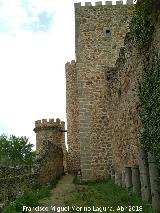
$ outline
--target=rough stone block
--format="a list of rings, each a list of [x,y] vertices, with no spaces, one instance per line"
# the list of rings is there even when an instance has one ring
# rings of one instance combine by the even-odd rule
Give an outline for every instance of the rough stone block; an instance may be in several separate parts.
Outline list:
[[[74,7],[77,8],[77,7],[81,7],[81,2],[77,3],[74,3]]]
[[[95,6],[101,6],[102,5],[102,1],[97,1],[99,2],[95,2]]]
[[[85,6],[92,6],[92,3],[90,2],[85,2]]]
[[[140,150],[139,155],[139,166],[140,174],[141,188],[142,200],[148,202],[152,201],[151,200],[151,192],[150,187],[149,172],[148,163],[146,162],[146,158],[144,150]]]
[[[123,5],[123,1],[116,1],[116,5]]]
[[[141,194],[141,186],[140,177],[139,166],[133,166],[132,169],[132,177],[133,191],[134,193]]]
[[[148,153],[149,172],[150,178],[151,189],[152,201],[152,206],[158,213],[160,210],[160,186],[159,188],[160,184],[160,173],[158,168],[158,164],[155,159],[151,153]]]
[[[127,0],[126,4],[131,5],[133,5],[133,0]]]
[[[105,1],[105,5],[112,5],[112,1]]]
[[[125,167],[125,185],[127,189],[130,189],[132,186],[132,172],[131,167]]]

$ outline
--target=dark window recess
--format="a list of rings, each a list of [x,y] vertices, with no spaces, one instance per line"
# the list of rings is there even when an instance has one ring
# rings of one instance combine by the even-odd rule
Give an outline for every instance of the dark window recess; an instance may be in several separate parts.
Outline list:
[[[111,33],[110,30],[106,30],[106,34],[110,34]]]
[[[104,28],[103,31],[105,36],[110,37],[112,36],[112,32],[111,29],[107,28]]]

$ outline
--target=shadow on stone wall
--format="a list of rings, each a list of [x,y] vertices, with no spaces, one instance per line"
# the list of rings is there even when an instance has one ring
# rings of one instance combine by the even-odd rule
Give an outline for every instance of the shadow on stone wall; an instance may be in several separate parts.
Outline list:
[[[41,149],[40,154],[37,156],[36,161],[34,167],[34,169],[37,174],[37,181],[40,183],[46,183],[54,179],[58,179],[62,176],[63,172],[63,153],[62,148],[54,144],[53,144],[49,141],[44,141],[43,144],[46,144],[41,147]]]

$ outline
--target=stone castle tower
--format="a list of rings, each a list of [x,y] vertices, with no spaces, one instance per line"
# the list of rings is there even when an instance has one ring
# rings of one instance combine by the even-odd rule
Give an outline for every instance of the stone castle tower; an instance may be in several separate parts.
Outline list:
[[[75,48],[76,60],[66,64],[66,80],[67,114],[67,118],[68,166],[68,170],[71,172],[75,172],[81,170],[83,179],[101,179],[109,177],[113,167],[112,140],[110,134],[111,130],[109,126],[108,107],[108,103],[111,101],[107,95],[106,82],[106,72],[114,66],[118,56],[120,48],[123,46],[125,36],[128,31],[128,26],[132,16],[134,7],[132,0],[128,0],[125,6],[122,1],[118,1],[113,6],[111,1],[107,1],[104,6],[101,2],[96,2],[94,7],[89,2],[85,3],[85,6],[81,6],[81,3],[75,3]]]
[[[61,121],[57,118],[55,122],[54,119],[49,119],[49,121],[46,120],[48,119],[44,119],[35,121],[35,126],[34,131],[36,134],[36,150],[37,154],[41,152],[44,148],[45,147],[49,145],[51,147],[57,147],[57,149],[61,150],[63,154],[63,164],[65,171],[66,169],[66,155],[65,136],[65,122]]]
[[[55,122],[54,119],[49,119],[49,121],[46,120],[48,119],[42,119],[42,121],[40,120],[35,121],[35,126],[34,131],[36,134],[36,152],[39,152],[42,146],[45,145],[45,142],[48,141],[53,144],[58,146],[62,148],[63,151],[65,147],[65,142],[64,144],[65,138],[64,134],[65,130],[65,123],[59,119],[57,118]]]

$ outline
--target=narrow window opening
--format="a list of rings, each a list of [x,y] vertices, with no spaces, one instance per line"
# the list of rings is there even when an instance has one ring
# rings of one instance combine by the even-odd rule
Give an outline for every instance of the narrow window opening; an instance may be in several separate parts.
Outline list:
[[[110,28],[104,28],[103,31],[104,35],[108,37],[111,37],[112,36],[112,32]]]
[[[110,30],[106,30],[106,34],[110,34],[111,33]]]

